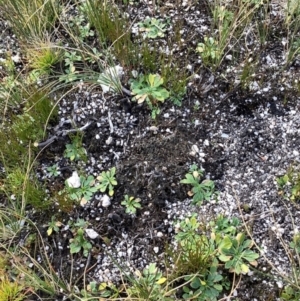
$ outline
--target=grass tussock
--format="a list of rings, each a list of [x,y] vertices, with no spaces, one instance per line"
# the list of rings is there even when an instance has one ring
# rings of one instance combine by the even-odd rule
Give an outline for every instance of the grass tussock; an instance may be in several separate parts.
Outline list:
[[[9,21],[12,27],[13,32],[18,38],[22,45],[27,45],[28,41],[37,37],[41,37],[47,32],[52,32],[55,26],[55,23],[59,14],[60,3],[56,0],[45,0],[47,1],[39,0],[28,1],[24,0],[9,0],[11,1],[0,0],[0,6],[1,10],[5,19]]]

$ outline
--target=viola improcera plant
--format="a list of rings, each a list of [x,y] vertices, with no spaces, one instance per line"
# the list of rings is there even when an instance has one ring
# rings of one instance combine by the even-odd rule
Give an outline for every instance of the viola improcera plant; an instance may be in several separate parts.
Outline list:
[[[147,75],[142,75],[136,80],[131,80],[131,91],[134,96],[132,100],[142,104],[145,100],[152,113],[152,118],[157,117],[155,116],[161,112],[158,106],[158,102],[164,102],[169,96],[169,92],[163,87],[164,79],[160,75],[156,74],[151,74]]]

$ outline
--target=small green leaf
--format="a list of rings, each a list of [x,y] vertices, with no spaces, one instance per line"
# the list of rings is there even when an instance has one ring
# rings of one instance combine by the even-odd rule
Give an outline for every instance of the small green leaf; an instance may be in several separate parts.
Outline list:
[[[106,188],[106,186],[101,185],[100,188],[100,192],[105,192]]]
[[[250,264],[251,265],[255,267],[257,267],[258,263],[255,259],[254,261],[249,262]]]
[[[217,290],[221,292],[222,290],[223,292],[223,288],[222,285],[218,284],[215,284],[213,287]]]
[[[197,289],[201,286],[201,282],[199,278],[197,277],[196,276],[192,282],[191,282],[190,286],[195,289]]]
[[[232,244],[232,243],[231,239],[227,236],[225,236],[220,243],[218,247],[219,249],[220,250],[224,250],[222,249],[229,250],[231,248]]]
[[[164,282],[168,279],[165,277],[160,278],[158,281],[156,281],[157,284],[161,284],[166,283]]]
[[[73,245],[73,242],[70,246],[70,250],[71,254],[78,253],[80,252],[81,248],[81,246],[74,243]]]
[[[218,282],[222,280],[223,279],[222,275],[218,274],[215,274],[214,280],[212,281],[217,282]]]
[[[259,254],[256,253],[250,250],[245,250],[243,254],[243,258],[248,261],[250,262],[255,261],[255,259],[259,258]]]
[[[196,180],[195,179],[191,174],[187,174],[185,175],[186,179],[181,180],[180,183],[187,184],[196,185],[200,183]]]
[[[107,284],[104,282],[100,283],[100,284],[98,288],[99,291],[105,290],[107,288]]]
[[[156,75],[152,74],[149,74],[148,79],[148,81],[151,87],[155,86],[154,85],[154,83]]]
[[[139,94],[134,97],[134,98],[137,102],[139,104],[144,102],[148,97],[148,95],[146,94]]]
[[[245,234],[243,233],[238,233],[236,237],[236,239],[240,245],[244,240],[245,238]]]
[[[223,254],[222,253],[219,257],[219,259],[223,262],[228,262],[231,258],[231,256],[227,256]]]
[[[118,184],[116,180],[111,180],[111,184],[115,186]]]
[[[155,263],[150,263],[148,269],[147,270],[149,274],[155,274],[157,270],[156,265]]]
[[[241,271],[244,275],[245,274],[249,272],[249,267],[245,264],[241,264]]]

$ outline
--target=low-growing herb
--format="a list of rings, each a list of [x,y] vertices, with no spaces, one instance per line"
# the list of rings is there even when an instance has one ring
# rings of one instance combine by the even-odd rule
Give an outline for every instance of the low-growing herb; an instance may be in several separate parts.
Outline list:
[[[73,28],[81,42],[83,42],[83,41],[85,38],[94,36],[94,32],[95,31],[91,30],[91,25],[85,19],[84,15],[82,14],[78,15],[80,16],[76,16],[70,19],[70,26]],[[80,10],[82,6],[80,6],[79,9]],[[78,55],[77,55],[78,57],[80,56]]]
[[[205,65],[216,63],[215,62],[221,61],[220,60],[222,54],[219,45],[218,47],[218,42],[212,37],[204,37],[204,41],[203,43],[199,43],[196,49],[197,52],[201,54],[200,55]]]
[[[166,24],[159,20],[154,18],[150,18],[148,17],[142,22],[138,23],[140,30],[141,31],[145,33],[145,37],[154,39],[155,38],[160,37],[164,37],[164,33],[166,30]]]
[[[296,301],[300,300],[300,290],[296,287],[293,285],[286,285],[281,293],[280,297],[281,299],[279,300],[288,301]],[[299,270],[297,271],[298,275],[300,274]]]
[[[84,147],[82,145],[82,140],[80,135],[77,135],[73,137],[72,142],[71,144],[67,144],[66,147],[64,154],[64,157],[68,158],[72,161],[85,160],[86,158],[86,151]]]
[[[64,54],[65,57],[64,62],[65,60],[65,65],[68,66],[73,66],[75,62],[81,61],[82,59],[81,55],[80,55],[75,51],[70,52],[66,51]]]
[[[99,292],[101,297],[106,298],[116,298],[120,297],[121,290],[114,284],[110,282],[108,283],[103,282],[99,285],[98,290]]]
[[[77,80],[78,76],[77,77],[78,71],[76,71],[75,63],[78,62],[82,61],[82,57],[75,51],[70,52],[66,51],[64,54],[65,58],[64,60],[65,64],[65,74],[63,74],[59,77],[59,81],[62,81],[67,83],[70,82]]]
[[[184,286],[183,289],[184,292],[183,297],[184,299],[193,300],[205,301],[206,300],[213,301],[217,301],[218,297],[223,290],[223,277],[217,270],[218,265],[218,261],[214,259],[212,266],[208,269],[204,275],[200,275],[195,277],[194,275],[186,277],[185,280],[187,281],[192,278],[192,280],[189,284],[189,286]]]
[[[58,165],[59,164],[55,164],[51,166],[50,165],[47,169],[48,175],[50,177],[56,177],[60,175],[60,169]]]
[[[300,233],[296,233],[293,237],[293,241],[290,243],[290,247],[296,252],[299,254],[300,254]]]
[[[139,103],[143,103],[145,100],[152,112],[152,118],[156,118],[156,115],[160,113],[158,106],[158,102],[164,102],[169,96],[169,92],[164,88],[162,86],[164,82],[163,78],[157,74],[150,74],[146,76],[142,75],[136,80],[131,80],[131,89],[133,96],[134,94],[133,100]]]
[[[229,218],[222,216],[224,215],[219,215],[216,219],[216,220],[210,222],[210,225],[215,233],[221,233],[225,234],[236,235],[237,229],[240,225],[241,223],[239,219],[235,217]]]
[[[204,200],[209,201],[214,193],[215,191],[215,186],[213,181],[208,179],[201,181],[201,179],[203,175],[203,171],[198,169],[196,165],[192,165],[189,172],[185,175],[185,179],[181,180],[180,183],[187,184],[193,186],[192,190],[188,192],[188,196],[193,196],[193,204],[200,205],[202,204]]]
[[[62,223],[61,222],[56,220],[55,216],[52,216],[51,218],[51,222],[48,223],[48,226],[47,233],[49,237],[53,232],[53,231],[55,232],[59,232],[59,230],[62,225]]]
[[[286,174],[276,179],[278,186],[279,190],[279,194],[284,196],[286,199],[290,199],[292,201],[298,201],[300,198],[300,172],[296,169],[299,167],[295,167],[292,166],[287,170]]]
[[[71,186],[68,181],[67,179],[66,182],[66,191],[70,198],[70,199],[78,201],[83,205],[87,203],[93,196],[96,192],[100,190],[100,184],[96,184],[94,177],[90,175],[86,177],[82,176],[79,177],[80,181],[80,186],[78,187]]]
[[[124,198],[124,200],[120,203],[126,207],[125,213],[135,214],[137,210],[137,209],[141,208],[140,199],[138,198],[130,197],[127,195],[125,195]]]
[[[104,192],[108,190],[109,196],[113,196],[114,192],[114,186],[118,185],[115,177],[116,170],[115,166],[108,171],[103,171],[100,176],[97,177],[97,179],[100,183],[99,186],[99,190],[102,192]]]
[[[87,226],[89,224],[82,219],[78,219],[73,228],[72,229],[75,237],[70,240],[70,250],[71,254],[78,253],[82,250],[83,250],[83,254],[86,258],[87,257],[89,252],[92,248],[92,244],[84,237],[84,230]]]
[[[200,224],[197,220],[196,215],[197,214],[192,214],[192,216],[186,218],[182,221],[176,224],[176,227],[178,232],[175,237],[177,241],[182,242],[191,242],[196,240],[200,238],[199,232]]]
[[[138,278],[134,281],[132,285],[127,291],[130,298],[137,298],[140,300],[162,301],[171,300],[170,298],[164,297],[163,285],[167,280],[158,269],[154,263],[150,263],[148,267],[144,269],[142,273],[137,273],[139,274]]]
[[[244,233],[238,233],[236,237],[225,236],[220,243],[218,248],[220,253],[219,257],[218,257],[220,261],[225,262],[225,268],[234,273],[239,274],[244,274],[248,273],[249,269],[249,264],[253,266],[257,266],[257,262],[256,260],[260,255],[251,250],[253,244],[252,240],[246,238]]]

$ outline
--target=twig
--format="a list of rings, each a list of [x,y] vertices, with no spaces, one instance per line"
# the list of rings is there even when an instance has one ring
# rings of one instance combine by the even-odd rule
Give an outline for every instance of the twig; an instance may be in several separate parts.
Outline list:
[[[235,286],[236,278],[236,273],[234,273],[233,277],[233,281],[232,285],[231,290],[228,296],[227,296],[223,298],[217,300],[220,301],[229,301],[233,294],[236,289],[238,288],[242,278],[242,275],[239,276],[239,279],[236,285]]]
[[[123,92],[127,95],[129,96],[133,96],[130,90],[126,89],[125,87],[121,86],[122,92]]]
[[[94,267],[98,265],[98,262],[97,262],[91,266],[89,267],[91,259],[91,252],[89,252],[87,260],[85,266],[84,272],[77,278],[75,283],[74,284],[74,285],[78,285],[77,284],[83,277],[84,285],[86,284],[86,279],[87,273],[93,269]]]
[[[112,134],[114,132],[114,128],[113,124],[111,120],[111,114],[109,110],[108,113],[108,120],[110,128],[110,133]]]
[[[58,137],[59,136],[54,135],[56,136],[53,136],[44,142],[39,143],[35,146],[40,147],[46,147],[55,141]]]
[[[74,132],[83,131],[87,128],[93,123],[91,122],[89,122],[80,128],[76,129],[65,130],[57,131],[59,132],[55,135],[51,137],[45,141],[37,144],[34,146],[39,147],[46,147],[52,143],[56,140],[57,140],[59,136],[65,136],[70,133]]]

